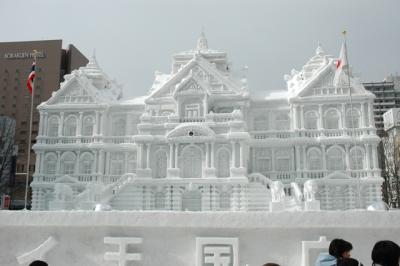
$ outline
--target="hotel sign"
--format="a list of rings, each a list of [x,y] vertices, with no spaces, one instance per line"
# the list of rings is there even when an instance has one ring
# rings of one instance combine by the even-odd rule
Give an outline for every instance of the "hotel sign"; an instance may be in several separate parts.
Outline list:
[[[13,52],[11,53],[5,53],[4,56],[5,59],[23,59],[32,58],[34,57],[34,53],[32,52]],[[38,51],[36,55],[37,58],[45,58],[45,53],[42,51]]]

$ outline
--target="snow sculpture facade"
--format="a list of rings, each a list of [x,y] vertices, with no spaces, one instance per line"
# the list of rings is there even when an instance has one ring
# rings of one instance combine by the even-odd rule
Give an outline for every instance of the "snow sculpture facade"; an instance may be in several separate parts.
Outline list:
[[[319,46],[316,53],[303,67],[301,71],[292,70],[291,74],[285,76],[288,87],[287,91],[260,96],[255,94],[251,96],[245,79],[237,80],[232,76],[226,53],[209,49],[206,38],[202,33],[196,49],[174,55],[171,74],[156,73],[154,83],[148,96],[127,100],[122,99],[121,88],[104,73],[93,58],[88,65],[72,72],[48,101],[39,105],[40,117],[39,134],[34,149],[37,155],[36,170],[32,184],[32,209],[45,210],[55,206],[68,206],[72,209],[93,209],[95,205],[124,210],[174,210],[207,211],[229,210],[238,211],[252,210],[267,211],[271,200],[271,187],[273,180],[283,184],[286,196],[281,199],[283,205],[290,207],[292,194],[291,183],[296,182],[301,190],[305,181],[313,179],[318,189],[314,196],[321,202],[321,210],[364,208],[381,198],[381,179],[377,159],[377,145],[379,140],[375,133],[372,105],[374,96],[363,88],[358,80],[351,76],[352,105],[349,100],[349,86],[333,86],[336,58],[326,55]],[[73,197],[60,204],[55,191],[59,183],[71,188]],[[87,186],[94,182],[98,186]]]

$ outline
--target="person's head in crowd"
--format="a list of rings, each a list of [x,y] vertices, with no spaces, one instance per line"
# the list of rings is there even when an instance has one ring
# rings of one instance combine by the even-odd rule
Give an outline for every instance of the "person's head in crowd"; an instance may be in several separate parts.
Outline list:
[[[375,244],[372,251],[371,256],[373,263],[373,265],[390,266],[399,266],[400,254],[400,248],[397,244],[392,241],[386,240],[382,241],[380,241]]]
[[[45,262],[40,260],[37,260],[33,261],[33,262],[28,265],[30,266],[47,266],[49,265]]]
[[[352,244],[342,239],[333,239],[330,244],[329,249],[329,253],[330,255],[335,257],[336,258],[350,258],[350,253],[353,248]]]
[[[364,265],[360,263],[360,262],[355,259],[351,258],[339,258],[337,261],[337,266],[362,266]]]
[[[262,266],[281,266],[275,263],[267,263]]]

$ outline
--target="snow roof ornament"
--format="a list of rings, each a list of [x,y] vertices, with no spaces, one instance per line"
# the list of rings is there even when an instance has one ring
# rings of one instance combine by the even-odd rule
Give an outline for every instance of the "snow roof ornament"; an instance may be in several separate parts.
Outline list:
[[[202,30],[199,39],[198,37],[197,46],[197,50],[200,51],[207,51],[208,49],[208,43],[204,33],[204,30]]]
[[[95,53],[87,64],[87,65],[71,72],[71,74],[64,75],[64,81],[60,85],[60,89],[52,93],[52,97],[40,106],[46,105],[63,104],[92,104],[111,103],[115,103],[122,98],[122,86],[115,81],[109,78],[100,67],[96,59]]]
[[[318,44],[318,45],[316,49],[316,55],[323,55],[324,54],[324,50],[323,50],[321,45],[319,41]]]

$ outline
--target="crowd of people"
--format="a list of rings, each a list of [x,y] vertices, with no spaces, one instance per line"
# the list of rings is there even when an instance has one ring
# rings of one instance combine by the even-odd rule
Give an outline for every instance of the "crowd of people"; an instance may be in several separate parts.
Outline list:
[[[342,239],[335,239],[331,241],[331,242],[327,253],[320,253],[317,259],[316,258],[315,266],[364,266],[361,262],[356,259],[351,258],[351,251],[353,247],[351,243]],[[373,248],[371,254],[371,258],[373,263],[372,266],[400,266],[400,248],[397,244],[392,241],[384,240],[376,243]],[[267,263],[262,266],[280,266],[279,264],[273,263]]]

